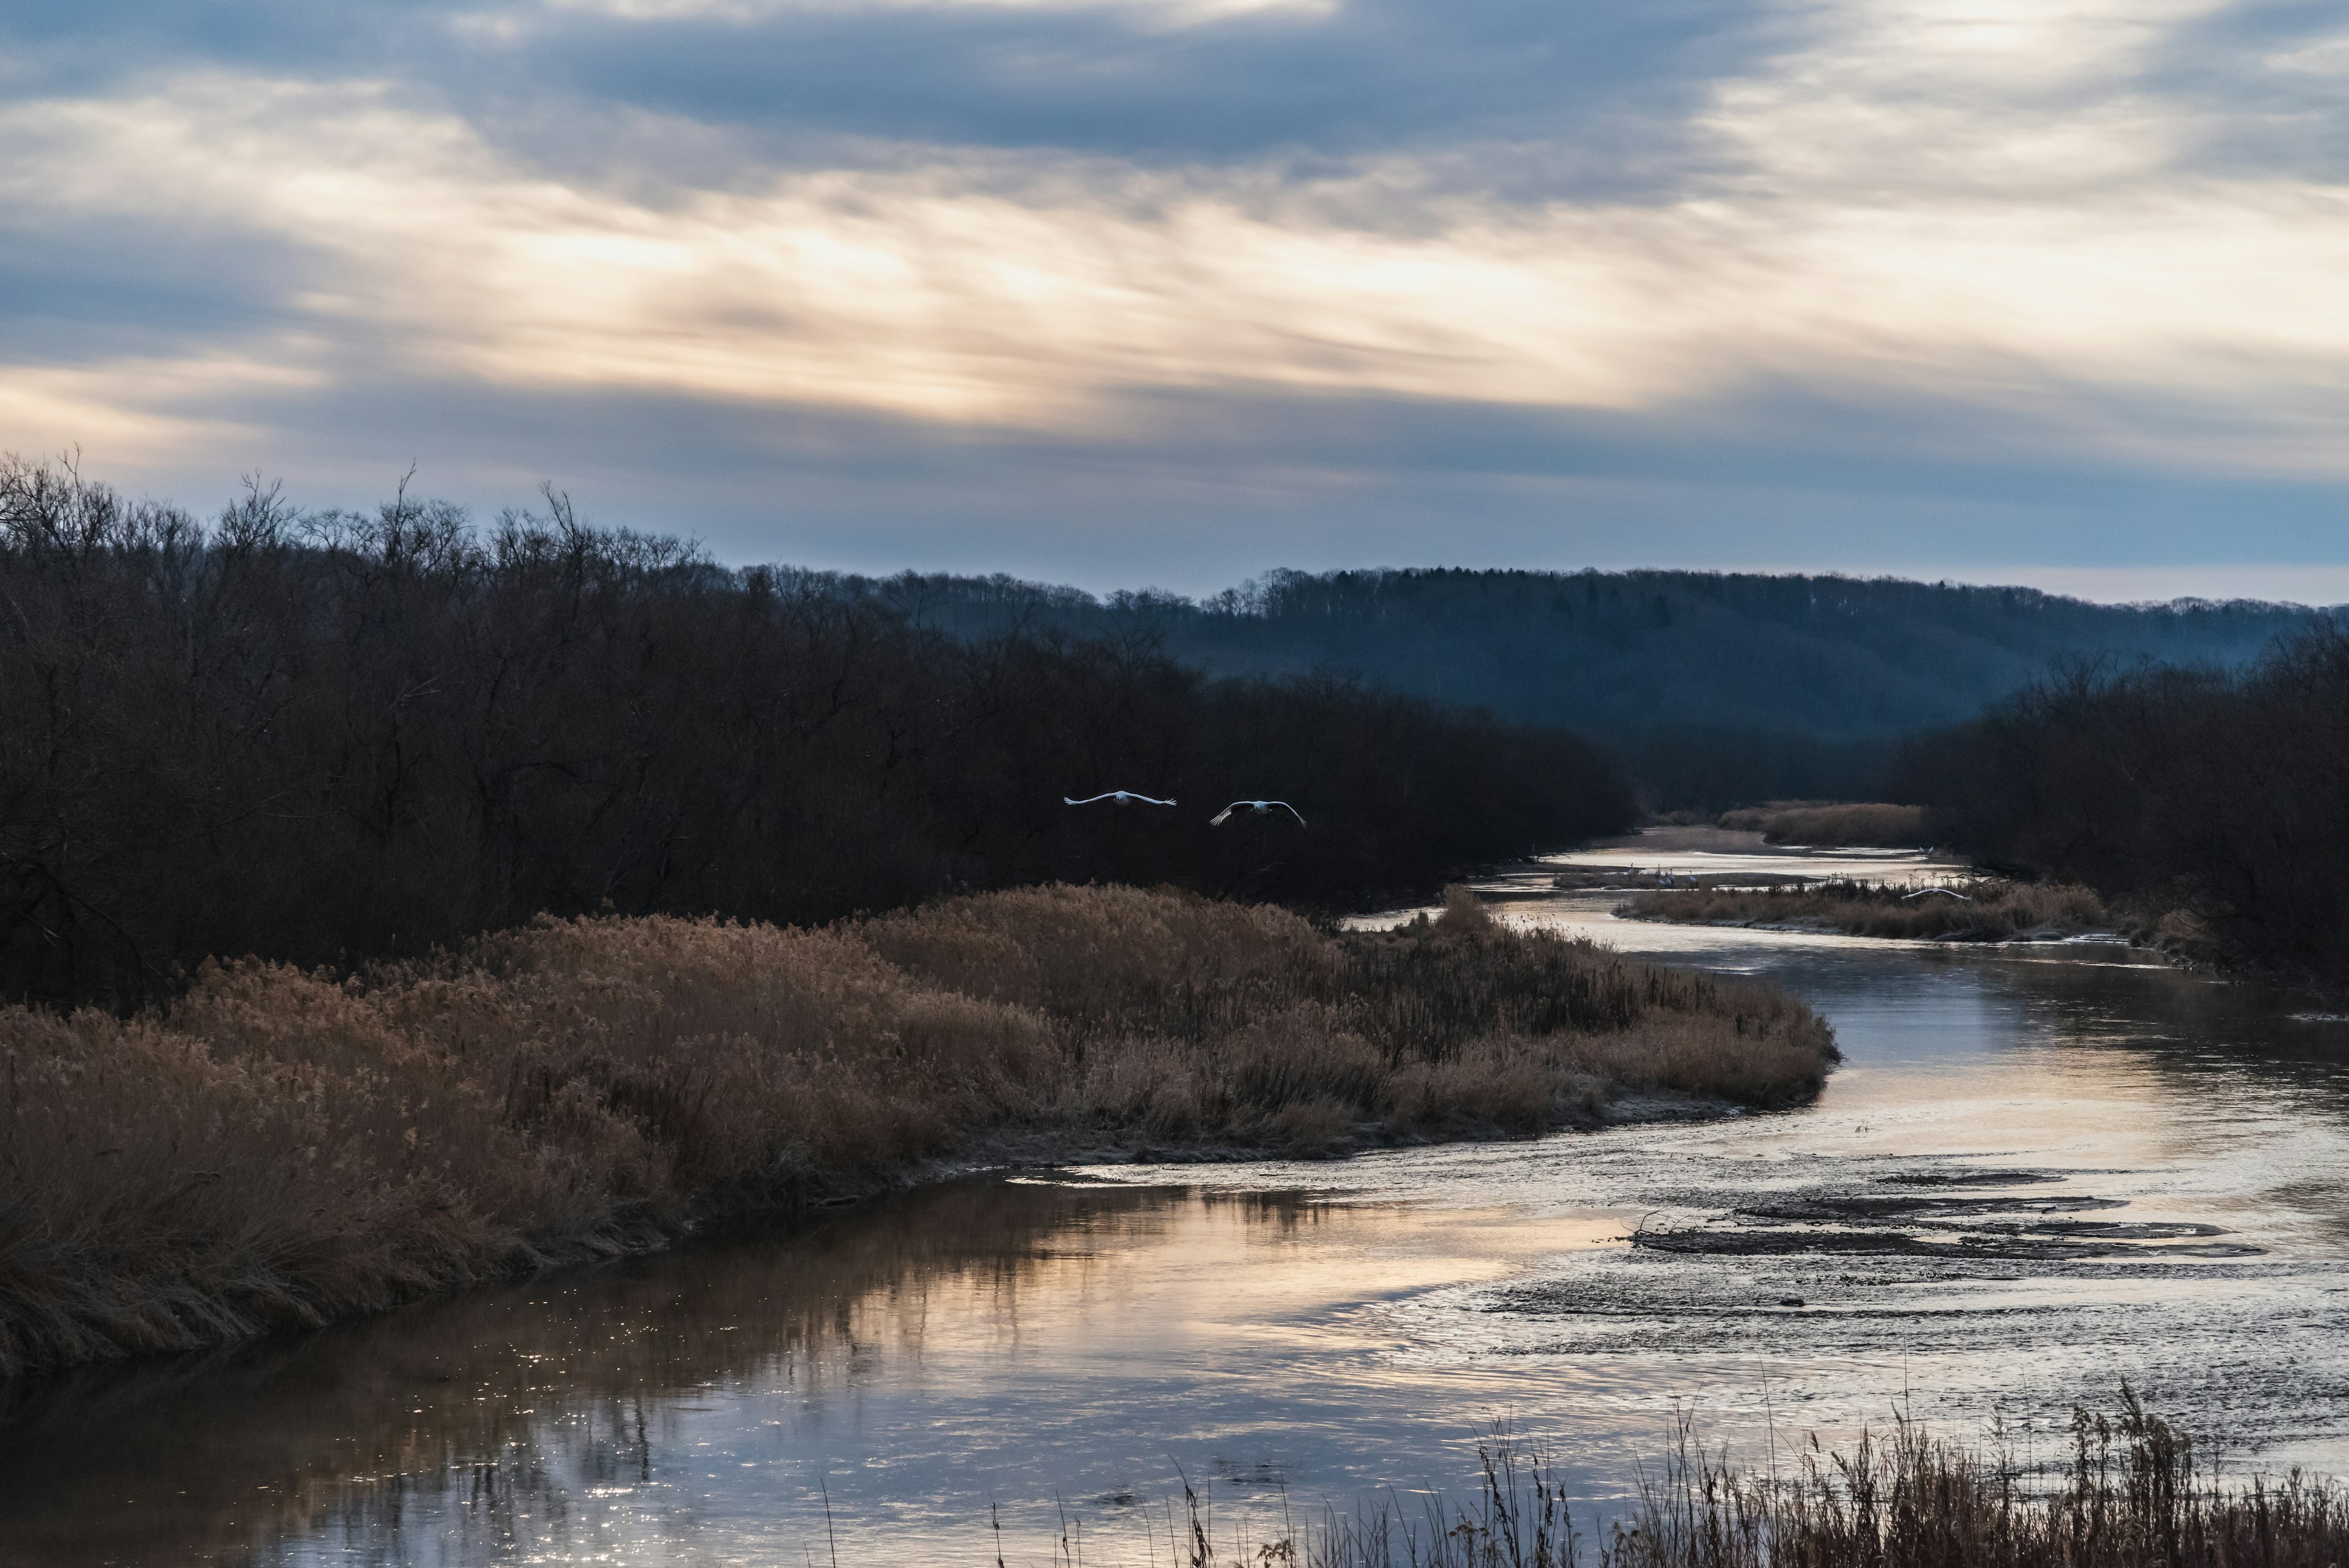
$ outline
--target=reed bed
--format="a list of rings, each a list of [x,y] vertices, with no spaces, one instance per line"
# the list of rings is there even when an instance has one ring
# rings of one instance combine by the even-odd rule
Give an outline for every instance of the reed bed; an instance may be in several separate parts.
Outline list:
[[[1471,1499],[1376,1506],[1282,1532],[1271,1542],[1223,1535],[1195,1494],[1166,1561],[1174,1568],[1258,1568],[1276,1563],[1319,1568],[2332,1568],[2349,1560],[2349,1493],[2294,1471],[2279,1480],[2224,1485],[2187,1436],[2148,1412],[2125,1389],[2117,1416],[2074,1412],[2067,1459],[2050,1469],[2021,1464],[2005,1446],[1969,1447],[1933,1438],[1921,1426],[1902,1420],[1888,1435],[1864,1434],[1849,1452],[1823,1452],[1815,1443],[1775,1474],[1751,1474],[1703,1455],[1684,1426],[1678,1452],[1645,1484],[1630,1519],[1587,1535],[1575,1530],[1556,1467],[1504,1431],[1482,1448],[1483,1484]]]
[[[1864,936],[1915,940],[2001,941],[2029,932],[2068,934],[2110,928],[2113,917],[2093,890],[2079,886],[2023,883],[1992,877],[1967,877],[1938,885],[1962,897],[1920,890],[1912,885],[1844,879],[1761,888],[1705,888],[1661,891],[1625,902],[1615,912],[1632,918],[1693,923],[1810,926]]]
[[[1626,1090],[1775,1106],[1815,1095],[1836,1053],[1824,1023],[1781,992],[1634,963],[1590,944],[1501,929],[1461,889],[1440,918],[1392,934],[1333,936],[1281,909],[1120,888],[1046,887],[952,899],[909,912],[807,929],[667,918],[543,919],[450,954],[338,976],[254,961],[207,966],[180,1000],[137,1015],[1,1009],[0,1372],[210,1344],[386,1307],[438,1289],[657,1244],[695,1224],[872,1192],[943,1158],[986,1158],[1023,1138],[1028,1151],[1239,1149],[1326,1156],[1374,1141],[1530,1134],[1601,1120]]]

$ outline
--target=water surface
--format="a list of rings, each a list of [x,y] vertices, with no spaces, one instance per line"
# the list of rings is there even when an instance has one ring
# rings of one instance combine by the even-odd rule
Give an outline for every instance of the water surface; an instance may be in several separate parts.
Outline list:
[[[0,1560],[44,1563],[719,1563],[992,1562],[992,1505],[1009,1561],[1049,1561],[1064,1528],[1094,1563],[1167,1561],[1164,1500],[1187,1475],[1228,1535],[1394,1487],[1456,1486],[1492,1417],[1547,1438],[1593,1510],[1619,1506],[1683,1409],[1715,1440],[1752,1458],[1813,1428],[1832,1438],[1899,1408],[1970,1435],[1996,1412],[2026,1447],[2050,1445],[2072,1402],[2130,1381],[2249,1463],[2349,1470],[2349,1030],[2306,999],[2175,971],[2095,943],[1985,950],[1618,921],[1611,893],[1549,894],[1544,875],[1495,885],[1509,918],[1595,934],[1631,952],[1778,979],[1828,1015],[1848,1056],[1816,1106],[1785,1114],[1372,1155],[1340,1163],[1112,1168],[922,1192],[791,1239],[734,1241],[478,1293],[285,1345],[15,1388],[0,1438]],[[1930,875],[1920,857],[1786,856],[1808,874]],[[1651,844],[1573,860],[1718,871]]]

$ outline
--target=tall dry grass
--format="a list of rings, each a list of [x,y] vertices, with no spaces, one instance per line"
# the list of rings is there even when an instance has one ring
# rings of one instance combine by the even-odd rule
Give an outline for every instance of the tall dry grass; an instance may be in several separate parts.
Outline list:
[[[1923,807],[1883,803],[1775,802],[1760,806],[1741,808],[1723,814],[1715,825],[1725,829],[1762,832],[1766,842],[1819,846],[1911,846],[1926,842],[1927,829]]]
[[[1630,1519],[1588,1537],[1575,1531],[1557,1471],[1504,1431],[1482,1448],[1483,1486],[1468,1501],[1432,1499],[1412,1511],[1392,1501],[1223,1552],[1212,1513],[1194,1493],[1174,1568],[1237,1568],[1277,1563],[1313,1568],[1553,1568],[1595,1561],[1599,1568],[2332,1568],[2349,1560],[2349,1499],[2337,1485],[2292,1473],[2281,1481],[2223,1485],[2187,1436],[2147,1412],[2126,1388],[2116,1417],[2075,1411],[2066,1459],[2054,1467],[2031,1467],[1994,1442],[1987,1450],[1948,1442],[1905,1420],[1886,1436],[1864,1434],[1850,1452],[1825,1452],[1814,1444],[1776,1474],[1748,1474],[1704,1456],[1683,1426],[1679,1451],[1647,1483]]]
[[[2116,1416],[2074,1410],[2066,1456],[2054,1465],[2026,1465],[1997,1440],[1985,1449],[1939,1439],[1913,1422],[1898,1422],[1891,1434],[1864,1434],[1847,1453],[1828,1453],[1813,1443],[1772,1474],[1748,1474],[1704,1455],[1682,1426],[1679,1449],[1643,1487],[1637,1511],[1599,1536],[1574,1532],[1556,1469],[1503,1431],[1482,1448],[1485,1481],[1469,1502],[1429,1502],[1415,1515],[1392,1507],[1329,1519],[1247,1557],[1321,1568],[1560,1568],[1591,1560],[1601,1568],[2333,1568],[2349,1559],[2349,1498],[2337,1484],[2293,1474],[2227,1486],[2181,1430],[2150,1414],[2125,1386]],[[1234,1563],[1215,1552],[1215,1532],[1195,1529],[1187,1568]]]
[[[1503,1429],[1481,1448],[1482,1484],[1472,1498],[1430,1498],[1413,1510],[1393,1501],[1284,1531],[1269,1543],[1236,1536],[1227,1555],[1211,1508],[1186,1488],[1187,1515],[1169,1559],[1174,1568],[1241,1568],[1272,1563],[1319,1568],[1557,1568],[1595,1561],[1599,1568],[2332,1568],[2349,1560],[2349,1494],[2294,1471],[2281,1481],[2226,1487],[2183,1433],[2149,1413],[2125,1386],[2116,1416],[2073,1412],[2068,1457],[2054,1468],[2024,1465],[2002,1446],[1970,1449],[1900,1421],[1886,1438],[1866,1433],[1848,1453],[1826,1453],[1815,1442],[1772,1474],[1748,1474],[1704,1455],[1682,1426],[1679,1450],[1646,1482],[1631,1517],[1593,1536],[1576,1531],[1556,1465]]]
[[[1283,910],[1130,888],[1050,887],[953,899],[914,911],[811,929],[666,918],[542,919],[448,955],[338,978],[254,961],[207,967],[178,1002],[127,1020],[95,1011],[1,1010],[0,1371],[212,1343],[386,1306],[436,1289],[657,1243],[699,1219],[782,1210],[885,1185],[918,1163],[1013,1134],[1074,1148],[1226,1145],[1313,1156],[1372,1140],[1531,1133],[1593,1120],[1626,1088],[1780,1105],[1816,1092],[1835,1048],[1816,1016],[1776,991],[1628,962],[1589,944],[1504,930],[1460,894],[1442,919],[1392,935],[1330,937]]]
[[[2003,940],[2027,931],[2076,932],[2108,928],[2113,918],[2093,890],[2082,887],[2023,883],[1991,877],[1968,877],[1943,884],[1964,897],[1953,898],[1899,884],[1838,879],[1764,888],[1702,888],[1661,891],[1626,902],[1617,912],[1634,918],[1695,923],[1817,926],[1857,935],[1909,940]]]

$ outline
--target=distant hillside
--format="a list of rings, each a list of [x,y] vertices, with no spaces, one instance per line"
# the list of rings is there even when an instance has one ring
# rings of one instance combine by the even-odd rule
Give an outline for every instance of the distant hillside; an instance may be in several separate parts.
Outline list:
[[[1345,672],[1452,704],[1485,707],[1507,719],[1569,726],[1609,741],[1631,760],[1658,804],[1731,804],[1741,798],[1869,794],[1894,736],[1965,719],[2067,659],[2239,666],[2311,622],[2313,611],[2247,601],[2109,607],[2032,590],[1843,577],[1663,571],[1562,573],[1415,569],[1306,574],[1282,571],[1202,601],[1144,592],[1100,599],[1081,592],[996,578],[834,579],[845,589],[885,597],[928,624],[968,637],[1020,626],[1157,641],[1180,660],[1222,673]]]

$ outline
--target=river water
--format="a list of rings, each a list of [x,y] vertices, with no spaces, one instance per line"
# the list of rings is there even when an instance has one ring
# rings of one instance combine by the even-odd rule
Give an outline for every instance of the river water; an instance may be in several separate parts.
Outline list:
[[[1550,892],[1546,872],[1491,885],[1506,919],[1588,933],[1634,953],[1779,980],[1830,1018],[1847,1057],[1816,1106],[1791,1113],[1370,1155],[1340,1163],[1110,1168],[931,1189],[784,1241],[733,1241],[477,1293],[300,1342],[0,1390],[0,1562],[15,1564],[967,1563],[1054,1561],[1061,1535],[1094,1563],[1169,1562],[1167,1499],[1187,1481],[1211,1501],[1218,1539],[1256,1542],[1275,1520],[1467,1480],[1477,1438],[1495,1418],[1549,1446],[1591,1518],[1619,1508],[1685,1411],[1708,1440],[1755,1463],[1814,1430],[1829,1442],[1901,1410],[1969,1438],[1998,1417],[2023,1451],[2053,1452],[2074,1401],[2109,1402],[2124,1377],[2249,1469],[2349,1470],[2349,1033],[2307,998],[2171,971],[2108,943],[1964,949],[1779,931],[1666,927],[1613,919],[1617,892]],[[1668,836],[1558,860],[1615,869],[1930,875],[1920,856],[1732,856]]]

